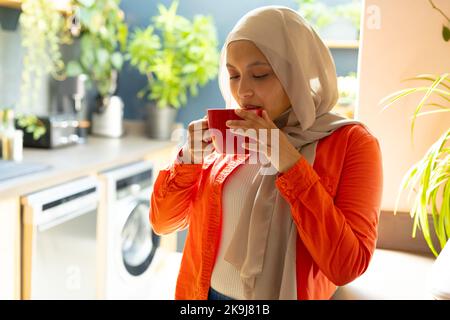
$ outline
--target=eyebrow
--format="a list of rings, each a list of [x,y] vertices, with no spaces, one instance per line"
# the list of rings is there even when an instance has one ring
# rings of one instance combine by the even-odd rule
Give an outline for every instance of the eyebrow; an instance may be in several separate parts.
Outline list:
[[[246,66],[246,68],[247,68],[260,65],[266,65],[271,66],[267,63],[262,61],[257,61],[253,62]],[[228,63],[226,63],[227,68],[228,67],[235,68],[234,66]]]

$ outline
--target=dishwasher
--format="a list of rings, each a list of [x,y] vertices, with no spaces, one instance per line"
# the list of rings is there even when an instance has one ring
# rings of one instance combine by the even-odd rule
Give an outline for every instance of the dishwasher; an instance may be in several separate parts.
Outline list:
[[[57,300],[96,299],[97,290],[96,285],[97,259],[97,211],[99,199],[98,180],[91,175],[26,195],[21,198],[22,210],[22,299]]]

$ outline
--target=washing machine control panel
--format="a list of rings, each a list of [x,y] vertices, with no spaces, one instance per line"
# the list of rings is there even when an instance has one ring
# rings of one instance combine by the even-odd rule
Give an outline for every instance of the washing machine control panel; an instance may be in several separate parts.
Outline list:
[[[143,171],[134,175],[121,179],[116,182],[116,200],[119,200],[129,196],[135,196],[139,194],[142,190],[147,189],[151,187],[153,182],[153,172],[152,168],[147,170]]]

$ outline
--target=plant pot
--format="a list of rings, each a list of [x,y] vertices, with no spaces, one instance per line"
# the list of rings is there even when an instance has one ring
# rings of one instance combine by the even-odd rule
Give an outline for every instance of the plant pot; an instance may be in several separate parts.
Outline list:
[[[146,133],[149,138],[160,140],[169,140],[173,131],[176,117],[177,113],[177,109],[169,106],[162,108],[156,107],[156,103],[149,103],[145,105],[147,110],[146,125]]]
[[[121,98],[118,96],[112,95],[114,96],[102,97],[97,97],[97,109],[93,112],[92,117],[92,134],[106,137],[117,138],[121,137],[124,133],[123,128],[123,114],[124,104]]]
[[[438,256],[432,267],[431,272],[431,292],[435,299],[443,299],[450,300],[450,240],[446,244]]]

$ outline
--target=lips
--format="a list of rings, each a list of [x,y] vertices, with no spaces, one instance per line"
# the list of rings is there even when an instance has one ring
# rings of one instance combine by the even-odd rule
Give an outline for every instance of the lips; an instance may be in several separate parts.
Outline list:
[[[246,105],[245,104],[244,109],[248,109],[261,108],[261,106],[251,105]]]

